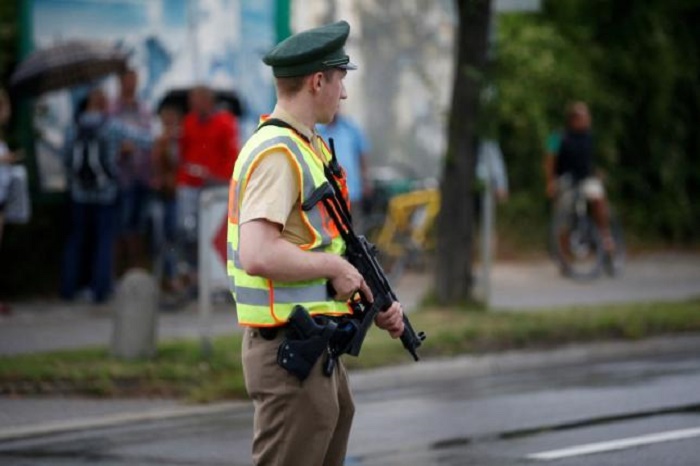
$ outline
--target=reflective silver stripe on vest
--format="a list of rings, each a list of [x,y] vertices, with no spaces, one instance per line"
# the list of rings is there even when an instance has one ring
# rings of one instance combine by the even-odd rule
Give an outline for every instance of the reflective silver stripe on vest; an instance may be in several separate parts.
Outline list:
[[[257,155],[258,154],[274,146],[281,144],[288,148],[295,157],[301,166],[303,175],[303,181],[305,189],[305,193],[303,193],[302,200],[310,197],[316,187],[308,165],[296,142],[289,136],[277,136],[266,140],[250,152],[251,155],[241,169],[241,175],[246,176]],[[329,234],[325,231],[320,211],[318,207],[306,212],[306,214],[312,226],[321,236],[321,243],[318,247],[319,250],[331,244],[332,240]],[[240,201],[241,190],[243,183],[239,182],[236,187],[236,200]],[[240,228],[239,230],[239,242],[240,240]]]
[[[314,285],[306,287],[293,288],[277,287],[274,288],[274,302],[278,304],[298,304],[327,301],[332,298],[329,297],[326,285]],[[244,287],[236,287],[236,301],[241,304],[248,305],[268,306],[270,303],[270,297],[269,290]]]
[[[243,268],[242,267],[238,253],[233,249],[233,244],[232,246],[231,242],[227,241],[227,259],[232,262],[237,269],[241,270]]]

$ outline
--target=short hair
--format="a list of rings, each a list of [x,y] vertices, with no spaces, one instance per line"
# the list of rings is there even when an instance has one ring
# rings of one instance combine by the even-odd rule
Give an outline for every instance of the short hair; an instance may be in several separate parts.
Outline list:
[[[93,88],[88,92],[87,99],[87,108],[90,108],[92,104],[104,104],[106,97],[105,90],[98,86]]]
[[[590,114],[588,106],[585,102],[581,101],[574,101],[569,104],[566,109],[566,115],[567,121],[572,119],[573,117],[585,114]]]
[[[120,80],[121,80],[127,77],[132,76],[136,78],[138,78],[138,74],[136,70],[133,68],[126,68],[118,74]]]
[[[299,93],[303,87],[305,81],[308,76],[283,77],[276,78],[276,85],[279,95],[286,97],[291,97]]]
[[[205,85],[196,85],[190,91],[191,95],[196,95],[201,96],[213,101],[215,100],[214,92],[211,88]]]
[[[307,78],[313,75],[302,75],[304,76],[284,77],[276,77],[276,85],[279,95],[285,97],[293,97],[301,91]],[[326,82],[331,81],[334,69],[334,68],[330,69],[324,70],[322,72]]]
[[[182,110],[176,105],[172,103],[167,103],[159,107],[157,111],[158,115],[161,115],[167,112],[172,112],[178,114],[180,117],[182,114]]]

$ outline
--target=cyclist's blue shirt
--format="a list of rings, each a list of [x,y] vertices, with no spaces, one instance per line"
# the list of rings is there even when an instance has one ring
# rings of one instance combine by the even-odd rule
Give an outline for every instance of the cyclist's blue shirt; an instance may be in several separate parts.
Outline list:
[[[556,156],[560,149],[562,141],[562,132],[556,131],[551,133],[548,137],[546,141],[546,149],[547,153]]]

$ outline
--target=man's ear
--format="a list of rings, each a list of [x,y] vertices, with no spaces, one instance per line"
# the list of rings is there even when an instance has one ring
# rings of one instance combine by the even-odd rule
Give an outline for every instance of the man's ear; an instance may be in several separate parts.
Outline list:
[[[320,91],[321,86],[323,79],[324,81],[324,76],[322,72],[315,72],[311,77],[309,81],[309,84],[311,92],[315,94],[316,93]]]

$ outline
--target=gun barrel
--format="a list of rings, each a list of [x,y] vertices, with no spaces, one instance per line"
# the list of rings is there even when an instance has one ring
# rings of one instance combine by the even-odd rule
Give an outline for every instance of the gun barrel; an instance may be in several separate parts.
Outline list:
[[[427,335],[423,332],[416,333],[412,327],[408,319],[404,314],[403,318],[404,326],[404,331],[400,338],[405,349],[411,354],[415,361],[420,361],[416,351],[422,344]]]

